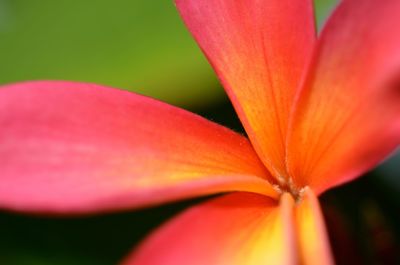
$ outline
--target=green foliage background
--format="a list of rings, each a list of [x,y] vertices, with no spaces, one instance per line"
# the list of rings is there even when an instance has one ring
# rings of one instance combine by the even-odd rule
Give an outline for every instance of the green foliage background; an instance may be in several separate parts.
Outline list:
[[[213,72],[183,24],[172,1],[124,0],[110,1],[104,0],[90,1],[68,0],[0,0],[0,84],[24,80],[47,79],[73,80],[97,83],[126,89],[151,96],[177,105],[189,107],[204,107],[211,102],[215,103],[223,97],[222,89],[215,89],[217,82]],[[318,1],[318,17],[320,21],[328,11],[333,1]]]

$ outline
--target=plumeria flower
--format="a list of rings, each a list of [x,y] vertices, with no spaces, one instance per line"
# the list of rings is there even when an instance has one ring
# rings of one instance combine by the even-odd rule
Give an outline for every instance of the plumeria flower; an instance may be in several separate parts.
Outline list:
[[[183,110],[137,94],[91,84],[49,81],[30,82],[7,85],[0,88],[0,208],[16,211],[52,214],[88,214],[145,207],[191,197],[230,192],[193,207],[160,228],[124,260],[126,264],[332,264],[333,260],[317,196],[328,189],[353,179],[370,169],[392,152],[400,142],[400,92],[397,81],[400,62],[400,0],[344,0],[339,4],[317,40],[311,0],[177,0],[176,4],[187,26],[213,66],[232,102],[249,138]]]

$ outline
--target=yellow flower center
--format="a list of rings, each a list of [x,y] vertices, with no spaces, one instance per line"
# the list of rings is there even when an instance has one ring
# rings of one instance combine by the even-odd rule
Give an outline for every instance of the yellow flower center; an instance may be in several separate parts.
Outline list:
[[[296,202],[300,202],[304,192],[305,187],[297,187],[293,181],[294,180],[290,177],[286,178],[282,177],[280,177],[276,180],[278,180],[277,184],[273,184],[274,189],[278,191],[280,194],[287,193],[291,194],[294,199]]]

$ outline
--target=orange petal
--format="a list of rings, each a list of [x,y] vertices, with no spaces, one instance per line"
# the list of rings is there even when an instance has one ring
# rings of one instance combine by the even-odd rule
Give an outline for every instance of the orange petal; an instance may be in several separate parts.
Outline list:
[[[131,255],[127,258],[123,264],[128,265],[140,264],[165,265],[196,264],[200,265],[209,264],[249,265],[268,264],[296,264],[297,257],[293,232],[293,199],[288,195],[283,197],[280,205],[267,197],[254,194],[241,192],[223,196],[191,208],[165,225],[151,236]]]
[[[400,62],[400,1],[396,0],[379,1],[373,0],[342,1],[325,26],[318,44],[311,68],[299,97],[287,146],[289,172],[299,186],[310,186],[317,194],[333,186],[352,179],[374,166],[388,155],[400,142],[400,97],[398,77]]]
[[[300,254],[301,264],[308,265],[333,265],[334,263],[326,230],[321,210],[317,199],[314,194],[309,188],[305,188],[301,202],[296,205],[295,210],[297,229],[297,234],[298,245],[300,249]]]
[[[14,210],[67,213],[104,211],[143,206],[188,197],[226,191],[239,190],[258,192],[274,196],[275,192],[266,180],[268,174],[247,139],[227,129],[188,112],[149,98],[124,91],[88,84],[65,82],[29,82],[0,87],[0,207]]]
[[[296,90],[315,40],[315,33],[312,0],[270,0],[266,1],[246,0],[176,0],[177,6],[186,24],[213,66],[226,90],[257,152],[272,174],[276,177],[285,175],[284,156],[284,145],[286,137],[289,113],[291,108]]]

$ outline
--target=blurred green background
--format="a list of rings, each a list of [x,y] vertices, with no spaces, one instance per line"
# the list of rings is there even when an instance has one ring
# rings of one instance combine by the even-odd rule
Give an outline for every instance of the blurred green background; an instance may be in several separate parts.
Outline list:
[[[229,103],[212,70],[185,28],[171,0],[118,0],[114,1],[42,0],[0,0],[0,84],[25,80],[56,79],[92,82],[126,89],[148,95],[188,109],[237,130],[241,128]],[[19,264],[47,265],[54,264],[115,264],[152,229],[186,207],[204,199],[199,199],[138,211],[88,217],[50,217],[21,215],[4,211],[0,211],[0,264]],[[322,196],[324,210],[337,260],[341,264],[390,264],[398,261],[399,231],[399,173],[399,156],[395,156],[376,170],[348,185],[333,190]],[[315,0],[319,28],[335,4],[335,0]]]
[[[70,80],[92,82],[122,88],[149,95],[169,102],[173,104],[193,108],[205,108],[208,104],[218,102],[225,95],[221,89],[215,89],[217,81],[210,67],[185,28],[176,10],[172,0],[165,1],[127,0],[108,1],[48,0],[0,0],[0,84],[23,80],[46,79]],[[323,19],[333,1],[318,1],[318,18]]]

